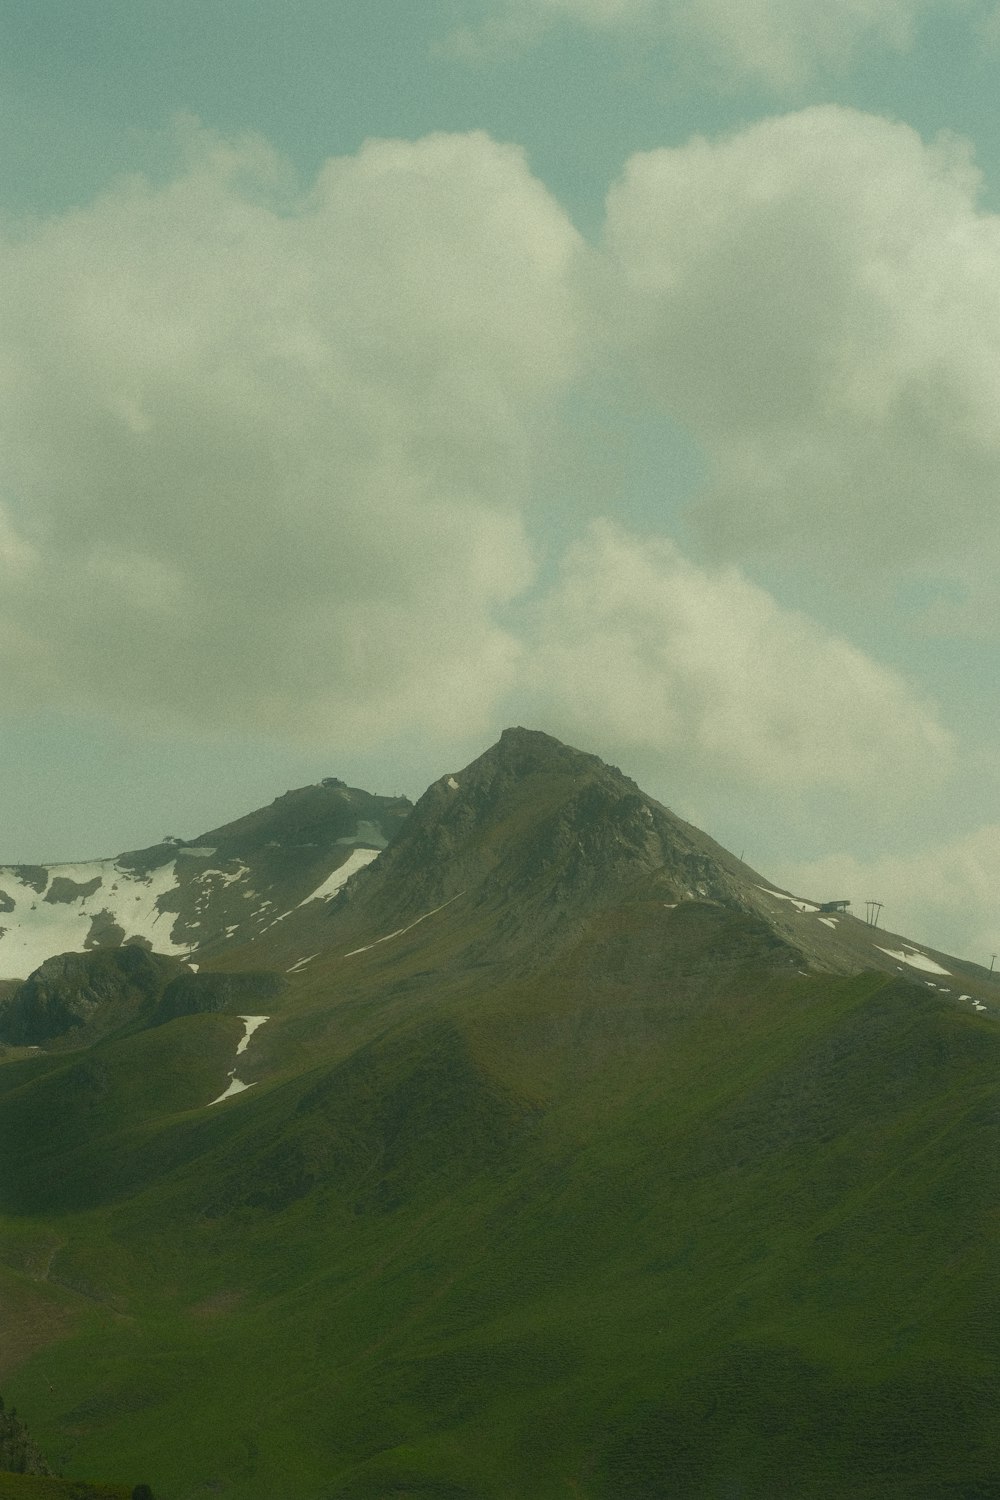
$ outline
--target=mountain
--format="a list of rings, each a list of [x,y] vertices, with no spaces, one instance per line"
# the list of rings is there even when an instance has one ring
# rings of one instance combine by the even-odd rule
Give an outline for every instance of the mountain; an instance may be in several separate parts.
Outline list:
[[[666,910],[691,900],[714,903],[760,919],[789,945],[789,957],[817,968],[850,974],[872,966],[901,972],[905,958],[875,941],[886,936],[841,912],[826,912],[824,902],[806,901],[778,890],[710,838],[646,795],[619,770],[536,731],[509,728],[497,744],[458,775],[445,775],[427,790],[383,856],[344,890],[354,921],[339,924],[346,933],[374,925],[406,924],[459,899],[488,922],[488,953],[562,939],[596,911],[638,898],[661,900]],[[928,973],[943,968],[925,954],[926,963],[907,964]]]
[[[431,785],[414,809],[406,798],[379,797],[327,777],[322,783],[285,793],[269,806],[186,842],[175,837],[148,848],[81,865],[0,866],[0,1001],[28,974],[58,955],[137,946],[199,966],[216,960],[229,968],[236,952],[267,963],[298,952],[314,936],[323,949],[331,946],[331,924],[316,927],[315,916],[335,906],[338,934],[405,926],[460,898],[488,923],[485,945],[491,959],[544,941],[558,940],[592,912],[645,888],[667,906],[700,898],[758,915],[808,967],[852,974],[869,967],[926,974],[947,972],[947,957],[777,889],[701,832],[646,795],[623,773],[538,731],[512,729],[458,776],[450,773]],[[971,979],[989,982],[984,969],[960,964]],[[352,916],[332,899],[345,887]]]
[[[12,992],[0,1015],[9,1046],[0,1068],[0,1373],[55,1467],[121,1482],[147,1475],[158,1497],[526,1500],[760,1497],[764,1500],[962,1500],[1000,1495],[997,1063],[995,984],[982,970],[822,906],[851,893],[783,893],[604,763],[536,731],[513,729],[468,767],[441,776],[412,808],[338,787],[308,788],[192,844],[225,878],[176,886],[170,940],[188,951],[153,955],[126,943],[47,964]],[[231,922],[233,886],[258,892],[251,917]]]
[[[47,959],[68,951],[80,952],[130,943],[168,955],[214,954],[259,935],[342,869],[345,877],[386,845],[410,810],[408,799],[375,796],[330,777],[318,785],[287,792],[270,806],[186,842],[173,836],[145,849],[85,863],[0,867],[0,979],[25,978]]]

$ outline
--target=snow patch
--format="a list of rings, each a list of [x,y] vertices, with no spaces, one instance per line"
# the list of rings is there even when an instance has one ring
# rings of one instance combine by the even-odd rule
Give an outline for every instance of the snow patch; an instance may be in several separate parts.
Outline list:
[[[458,790],[460,786],[459,782],[455,778],[454,776],[448,776],[447,785],[454,790]]]
[[[836,919],[830,917],[820,916],[818,920],[832,929],[834,929],[838,926]]]
[[[254,1083],[247,1084],[242,1082],[233,1076],[225,1091],[215,1099],[211,1101],[208,1107],[223,1101],[228,1098],[251,1087],[255,1086]]]
[[[406,926],[376,940],[372,943],[346,953],[345,958],[364,952],[404,934],[410,930],[449,905],[460,896],[464,894],[464,890]]]
[[[902,950],[892,950],[875,945],[881,951],[889,956],[902,962],[909,966],[928,973],[935,973],[950,977],[950,972],[922,953],[916,950],[909,952]]]
[[[142,875],[110,859],[90,862],[47,866],[48,888],[59,877],[81,887],[99,881],[90,893],[61,902],[44,902],[29,881],[21,878],[16,867],[0,868],[0,886],[14,903],[14,910],[3,917],[4,932],[0,936],[0,977],[26,977],[52,955],[64,952],[85,952],[94,917],[105,916],[124,931],[124,941],[145,939],[156,951],[174,956],[187,956],[195,945],[174,941],[171,935],[178,914],[162,910],[159,901],[177,888],[176,859]]]
[[[323,883],[298,905],[303,906],[314,900],[321,899],[328,899],[338,892],[352,875],[372,862],[378,856],[379,850],[368,848],[355,848],[344,863],[331,873]]]
[[[237,1047],[237,1057],[245,1051],[254,1032],[270,1018],[266,1016],[259,1016],[243,1015],[239,1017],[244,1022],[244,1035]],[[235,1066],[228,1074],[230,1081],[224,1092],[215,1099],[209,1102],[208,1108],[255,1085],[242,1082],[236,1076]]]
[[[765,886],[759,884],[757,888],[776,898],[790,902],[798,910],[802,912],[816,912],[820,909],[816,904],[807,902]]]
[[[244,1022],[245,1030],[244,1036],[237,1047],[237,1056],[245,1051],[254,1032],[270,1018],[265,1015],[243,1015],[239,1018]]]
[[[245,878],[250,872],[249,867],[239,862],[236,872],[229,873],[216,869],[207,870],[194,877],[194,883],[202,883],[212,880],[224,886],[233,884]]]
[[[318,952],[301,959],[286,970],[286,973],[294,973],[301,970],[318,956]]]

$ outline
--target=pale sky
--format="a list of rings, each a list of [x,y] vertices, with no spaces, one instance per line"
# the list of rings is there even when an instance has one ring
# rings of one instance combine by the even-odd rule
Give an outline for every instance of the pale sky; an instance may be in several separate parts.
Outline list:
[[[888,926],[984,962],[1000,944],[1000,755],[997,740],[1000,518],[1000,9],[993,0],[191,0],[9,0],[0,6],[0,253],[6,294],[0,303],[0,863],[95,857],[214,825],[323,775],[411,797],[521,722],[600,754],[778,882],[817,898],[882,899]]]

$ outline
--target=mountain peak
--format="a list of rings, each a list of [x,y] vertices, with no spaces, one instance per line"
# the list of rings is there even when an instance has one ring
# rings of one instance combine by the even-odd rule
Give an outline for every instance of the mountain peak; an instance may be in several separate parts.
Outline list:
[[[473,762],[467,770],[472,771],[481,764],[500,764],[520,774],[547,769],[558,770],[617,769],[607,766],[595,755],[579,750],[540,730],[515,725],[503,730],[498,741]]]
[[[453,794],[461,791],[490,792],[492,802],[503,796],[517,795],[514,788],[528,779],[547,776],[559,779],[582,780],[594,777],[610,777],[637,794],[639,789],[615,767],[608,765],[597,756],[577,749],[540,730],[515,726],[504,729],[497,741],[461,771],[441,778],[430,787],[426,796],[443,787]]]
[[[504,730],[498,742],[463,769],[433,782],[379,860],[356,877],[341,899],[348,927],[399,928],[462,897],[461,910],[489,914],[500,949],[508,954],[574,931],[592,912],[634,895],[650,878],[667,901],[696,893],[714,900],[733,900],[737,892],[734,858],[640,790],[622,771],[541,731],[516,726]]]
[[[548,759],[564,760],[571,756],[591,761],[598,761],[597,757],[570,746],[544,731],[520,726],[511,726],[503,730],[497,743],[485,752],[481,758],[494,754],[510,756],[525,756],[541,761]]]

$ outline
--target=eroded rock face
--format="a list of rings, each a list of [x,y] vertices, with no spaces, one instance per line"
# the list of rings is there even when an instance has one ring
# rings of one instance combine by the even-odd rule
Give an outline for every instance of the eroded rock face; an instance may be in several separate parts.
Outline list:
[[[75,1042],[93,1039],[151,1010],[167,985],[184,967],[178,960],[154,954],[139,946],[127,945],[116,949],[57,955],[45,961],[12,995],[0,1012],[0,1038],[11,1045],[44,1045],[66,1039]]]

